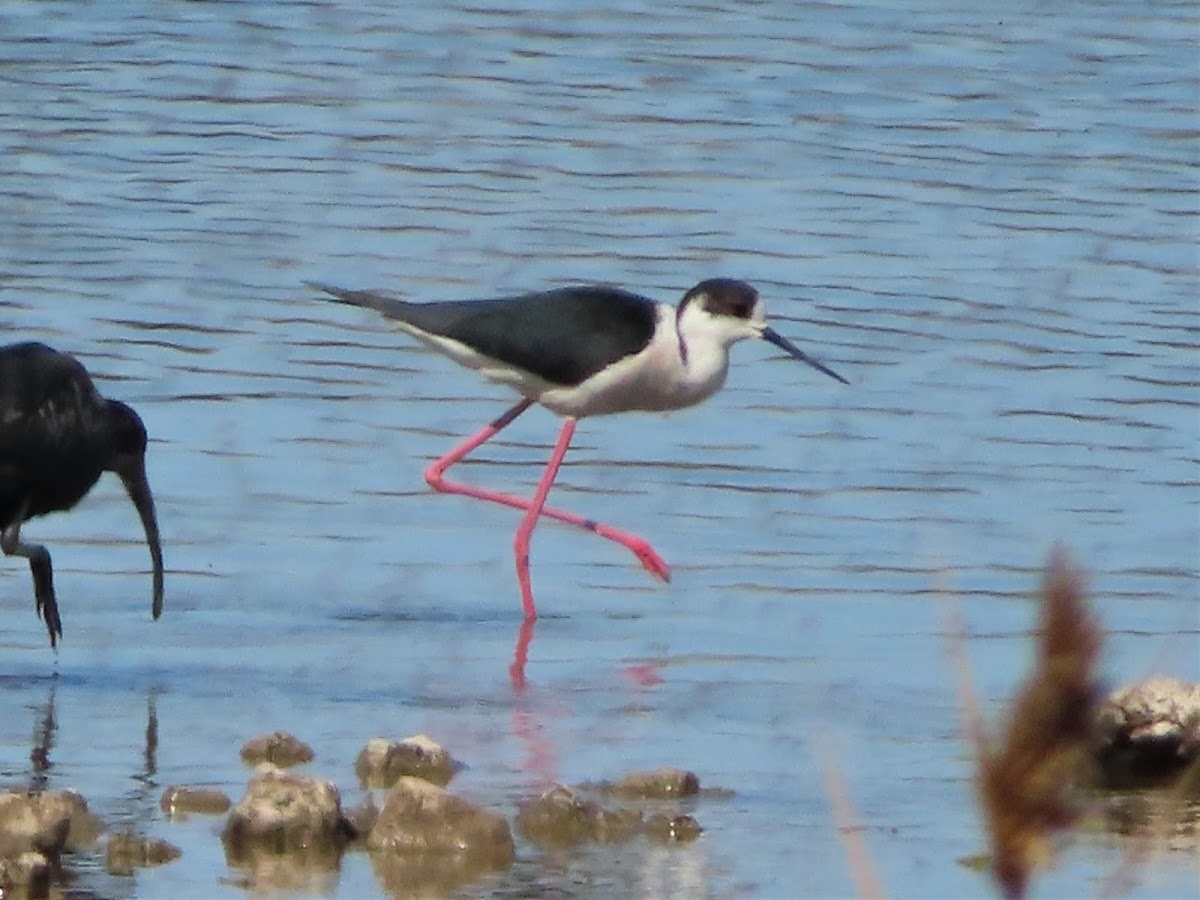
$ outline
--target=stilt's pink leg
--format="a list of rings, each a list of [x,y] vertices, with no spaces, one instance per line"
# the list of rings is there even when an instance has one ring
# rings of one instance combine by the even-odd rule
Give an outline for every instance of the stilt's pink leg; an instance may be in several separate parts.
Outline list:
[[[568,448],[576,426],[576,419],[568,417],[564,421],[559,437],[530,503],[516,533],[514,543],[515,558],[526,621],[537,618],[531,587],[529,568],[529,546],[531,535],[543,510],[546,498]]]
[[[503,493],[447,480],[444,476],[447,470],[512,422],[533,404],[532,400],[524,399],[494,421],[435,461],[425,472],[425,478],[430,487],[439,492],[459,494],[528,511],[530,501]],[[539,514],[564,523],[583,528],[624,546],[636,555],[645,569],[663,581],[670,581],[670,568],[645,540],[637,536],[575,514],[550,507],[543,507]]]
[[[443,475],[449,468],[463,459],[472,451],[487,441],[513,421],[533,404],[532,400],[524,399],[501,416],[433,462],[427,469],[424,476],[430,487],[439,492],[462,494],[480,499],[524,507],[523,501],[501,494],[445,480]]]
[[[523,693],[527,687],[527,681],[525,671],[528,659],[529,650],[533,637],[536,620],[532,619],[526,619],[521,623],[518,633],[518,637],[514,649],[513,661],[509,668],[510,682],[515,693]]]

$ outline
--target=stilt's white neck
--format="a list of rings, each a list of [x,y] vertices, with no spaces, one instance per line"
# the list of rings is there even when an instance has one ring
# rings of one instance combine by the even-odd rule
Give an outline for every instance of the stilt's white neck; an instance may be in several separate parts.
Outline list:
[[[551,388],[536,395],[539,402],[560,415],[578,417],[634,410],[664,411],[684,408],[701,402],[716,393],[724,385],[729,367],[729,347],[740,339],[761,335],[762,319],[740,319],[714,314],[696,304],[684,303],[681,308],[659,305],[657,326],[650,344],[637,354],[618,361],[577,387]]]
[[[675,331],[678,338],[681,361],[684,373],[684,384],[680,386],[688,395],[691,403],[701,402],[722,388],[728,375],[730,347],[745,338],[760,336],[763,325],[761,305],[756,304],[753,314],[746,320],[712,313],[699,303],[685,303],[677,316]]]

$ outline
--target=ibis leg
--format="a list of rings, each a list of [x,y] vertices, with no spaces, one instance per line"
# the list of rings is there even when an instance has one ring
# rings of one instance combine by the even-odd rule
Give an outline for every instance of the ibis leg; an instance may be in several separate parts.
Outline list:
[[[20,530],[24,513],[24,508],[16,521],[6,526],[0,534],[0,547],[6,555],[28,558],[35,591],[35,606],[37,613],[46,625],[52,647],[56,645],[57,639],[62,636],[62,625],[53,586],[51,558],[47,549],[41,545],[28,543],[20,541]]]

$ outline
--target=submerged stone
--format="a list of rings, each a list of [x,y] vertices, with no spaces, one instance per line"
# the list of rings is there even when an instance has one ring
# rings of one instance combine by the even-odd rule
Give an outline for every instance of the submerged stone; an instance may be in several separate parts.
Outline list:
[[[315,757],[311,747],[286,731],[277,731],[271,734],[247,741],[241,749],[241,757],[245,762],[254,765],[266,762],[281,767],[289,767],[311,761]]]
[[[702,832],[702,828],[692,816],[684,814],[676,815],[654,814],[646,818],[644,831],[648,838],[662,843],[689,842],[699,837]]]
[[[122,832],[109,838],[106,850],[106,871],[114,875],[132,875],[135,869],[164,864],[178,858],[181,854],[180,848],[164,840],[141,837],[129,832]]]
[[[1119,688],[1110,695],[1097,712],[1095,758],[1106,784],[1117,787],[1168,784],[1188,766],[1200,758],[1200,684],[1183,682],[1173,678],[1159,676]]]
[[[50,896],[51,880],[51,867],[46,857],[41,853],[34,851],[27,851],[14,856],[0,858],[0,897],[46,898]]]
[[[505,868],[513,861],[514,847],[508,823],[503,816],[477,806],[425,780],[403,775],[388,795],[367,840],[369,850],[417,854],[438,854],[465,857],[491,864],[496,868]]]
[[[86,801],[75,791],[48,791],[38,794],[8,792],[0,794],[0,857],[16,857],[27,851],[42,853],[51,862],[55,861],[65,845],[84,846],[92,842],[102,829],[102,824],[88,811]]]
[[[565,786],[557,785],[548,789],[535,799],[520,804],[515,822],[519,833],[528,840],[537,844],[570,845],[584,842],[592,839],[592,823],[601,808],[596,804],[583,799]]]
[[[196,788],[180,785],[176,785],[167,788],[161,797],[160,806],[169,819],[189,813],[210,814],[222,814],[228,811],[233,803],[223,791],[211,788]]]
[[[700,789],[700,783],[698,777],[690,771],[672,768],[663,768],[657,770],[627,775],[612,786],[612,791],[625,796],[652,799],[665,799],[697,795]]]
[[[346,817],[352,828],[356,839],[365,840],[373,828],[379,816],[379,809],[372,796],[368,794],[357,805],[346,812]]]
[[[256,852],[275,854],[310,853],[323,860],[332,860],[335,866],[345,844],[351,836],[351,827],[342,814],[339,791],[333,784],[309,776],[272,770],[264,772],[251,780],[244,797],[231,812],[222,834],[227,856],[234,865]]]
[[[66,844],[68,848],[87,848],[92,846],[105,829],[105,825],[98,817],[91,813],[83,796],[74,790],[47,791],[42,795],[48,808],[61,810],[68,816],[70,823]]]
[[[403,775],[389,793],[367,839],[373,868],[388,894],[408,896],[443,895],[469,883],[486,874],[507,869],[514,858],[514,845],[507,820],[503,816],[481,808],[425,780]]]
[[[368,788],[390,788],[402,776],[418,777],[442,787],[449,783],[455,773],[457,767],[447,751],[440,745],[425,735],[416,735],[400,741],[389,741],[383,738],[374,738],[367,743],[356,759],[355,769],[361,784]]]
[[[568,846],[590,841],[602,841],[615,842],[627,840],[636,834],[642,823],[642,814],[635,810],[608,810],[596,803],[585,799],[565,786],[557,785],[543,792],[539,797],[521,804],[516,819],[517,828],[522,836],[536,844],[551,846]]]

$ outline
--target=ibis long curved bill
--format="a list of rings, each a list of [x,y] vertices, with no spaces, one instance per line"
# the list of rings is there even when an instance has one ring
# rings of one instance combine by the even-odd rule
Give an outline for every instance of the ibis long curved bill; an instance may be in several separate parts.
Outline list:
[[[163,606],[163,559],[154,503],[145,468],[144,459],[133,457],[125,460],[117,472],[123,483],[130,499],[135,507],[142,522],[151,556],[153,572],[152,614],[154,619],[159,619]]]
[[[760,336],[768,342],[780,348],[794,358],[804,362],[815,369],[844,384],[850,384],[847,380],[817,360],[802,351],[791,342],[768,326],[764,326]]]

